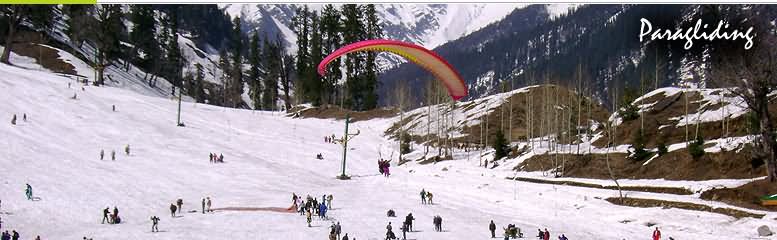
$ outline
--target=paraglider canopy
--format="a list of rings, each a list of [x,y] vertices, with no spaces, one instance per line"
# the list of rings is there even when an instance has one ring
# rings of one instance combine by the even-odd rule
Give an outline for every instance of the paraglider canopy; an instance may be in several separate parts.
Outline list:
[[[442,83],[446,86],[449,94],[454,100],[458,100],[467,95],[468,93],[467,87],[460,75],[448,62],[435,53],[423,47],[414,44],[392,40],[366,40],[347,45],[337,50],[322,60],[317,69],[320,75],[325,75],[327,64],[336,58],[349,53],[364,51],[381,51],[390,52],[399,55],[429,71]]]

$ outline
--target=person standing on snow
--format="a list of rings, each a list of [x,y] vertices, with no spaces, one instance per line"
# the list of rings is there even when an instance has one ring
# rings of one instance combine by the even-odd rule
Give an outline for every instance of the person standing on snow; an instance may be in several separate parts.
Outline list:
[[[321,203],[319,207],[319,214],[322,219],[327,219],[326,214],[327,208],[326,204],[322,203]]]
[[[128,144],[126,145],[125,146],[125,152],[128,157],[130,154],[130,145]]]
[[[182,210],[182,208],[183,200],[179,198],[176,203],[177,205],[179,215],[180,214]]]
[[[211,200],[208,196],[206,199],[207,199],[206,203],[207,207],[207,211],[210,212],[212,212],[211,207]]]
[[[327,204],[328,202],[327,206],[330,208],[332,208],[332,203],[333,197],[330,193],[330,195],[328,195],[327,200]]]
[[[102,148],[100,151],[100,160],[103,160],[104,158],[104,151]]]
[[[334,231],[338,239],[339,237],[340,239],[341,230],[341,226],[339,222],[337,222],[334,226]]]
[[[113,210],[113,216],[112,216],[114,224],[115,223],[119,223],[116,221],[119,217],[119,212],[116,206],[115,206]]]
[[[203,198],[202,201],[202,214],[206,213],[205,212],[205,207],[206,201],[205,203],[205,198]]]
[[[433,201],[433,196],[431,192],[427,192],[427,199],[428,199],[427,203],[432,205],[434,204]]]
[[[420,192],[422,204],[426,204],[427,203],[426,200],[426,192],[423,188],[421,192]]]
[[[16,125],[16,118],[17,120],[16,114],[13,114],[11,122],[12,125]]]
[[[309,228],[310,226],[311,228],[312,214],[310,210],[309,208],[306,212],[306,220]]]
[[[543,235],[543,240],[549,240],[550,238],[550,233],[547,229],[546,227],[545,230],[545,231]]]
[[[25,193],[26,195],[28,200],[32,200],[33,192],[32,194],[32,189],[31,184],[30,186],[27,182],[26,187]]]
[[[540,229],[538,229],[538,233],[537,237],[538,239],[542,239],[544,238],[544,234],[542,230]]]
[[[495,238],[495,234],[496,226],[492,219],[489,225],[489,229],[491,233],[491,238]]]
[[[116,158],[115,157],[115,150],[111,150],[111,157],[114,162]]]
[[[415,220],[411,212],[406,216],[405,221],[406,226],[407,224],[408,231],[412,232],[413,231],[412,225],[413,227],[412,221]]]
[[[19,233],[14,230],[12,232],[12,240],[19,240],[20,236]]]
[[[349,240],[347,232],[343,237],[342,240]]]
[[[101,224],[104,224],[106,220],[107,222],[108,220],[109,225],[111,223],[111,219],[108,216],[110,212],[109,207],[106,207],[103,211],[103,219]]]
[[[171,212],[171,217],[173,217],[174,219],[175,215],[177,209],[176,205],[172,204],[171,204],[169,208]]]
[[[657,226],[653,232],[652,239],[655,240],[660,240],[661,236],[661,233]]]
[[[160,220],[157,216],[153,216],[151,217],[152,225],[152,232],[158,232],[158,223]]]

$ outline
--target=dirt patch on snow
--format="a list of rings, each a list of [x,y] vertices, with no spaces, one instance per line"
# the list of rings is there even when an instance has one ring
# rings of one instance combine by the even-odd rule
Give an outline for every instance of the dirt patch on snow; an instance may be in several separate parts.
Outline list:
[[[765,214],[759,214],[728,208],[723,208],[713,207],[706,205],[684,202],[661,200],[654,199],[632,198],[627,197],[622,199],[615,197],[611,197],[606,199],[609,202],[617,205],[626,206],[646,208],[659,207],[667,209],[670,208],[676,208],[689,210],[702,211],[727,215],[738,219],[746,217],[759,218],[763,218]]]
[[[578,182],[574,181],[560,180],[559,181],[553,180],[549,180],[533,178],[518,177],[514,180],[519,181],[537,183],[563,185],[581,187],[604,189],[617,190],[617,186],[606,186],[597,184]],[[643,186],[621,186],[621,189],[627,191],[651,192],[654,193],[663,193],[681,195],[690,195],[694,193],[688,189],[676,187],[665,187]],[[513,180],[514,178],[507,177],[508,180]]]
[[[701,198],[707,200],[719,201],[733,205],[746,208],[770,211],[777,211],[777,206],[762,206],[760,199],[762,196],[777,194],[777,184],[770,182],[766,179],[754,181],[736,188],[716,188],[706,191],[701,194]]]
[[[309,108],[300,110],[292,108],[290,112],[299,112],[301,117],[306,118],[333,119],[344,119],[346,115],[350,115],[350,117],[353,122],[381,118],[395,117],[399,112],[394,109],[383,108],[366,111],[353,111],[340,108],[337,106],[323,106],[319,107]]]
[[[724,179],[744,179],[760,177],[765,171],[765,165],[752,165],[750,155],[750,147],[747,146],[739,152],[733,151],[728,151],[709,153],[697,160],[692,159],[686,149],[680,149],[655,158],[645,165],[645,161],[635,161],[631,159],[624,153],[611,153],[609,157],[611,167],[616,178],[637,179],[657,179],[662,178],[670,180],[701,180]],[[565,177],[571,177],[605,179],[610,178],[605,159],[605,154],[545,154],[534,156],[524,161],[521,165],[517,166],[515,170],[532,171],[546,171],[554,169]]]

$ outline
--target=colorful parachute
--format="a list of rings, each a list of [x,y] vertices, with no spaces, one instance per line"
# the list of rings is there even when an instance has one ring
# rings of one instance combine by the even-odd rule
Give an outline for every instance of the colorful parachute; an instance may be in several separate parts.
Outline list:
[[[435,77],[445,85],[449,94],[455,101],[467,95],[468,91],[465,83],[457,71],[445,60],[435,53],[423,47],[408,43],[391,40],[366,40],[347,45],[337,50],[322,60],[317,69],[320,75],[325,75],[327,64],[334,59],[348,53],[363,51],[387,51],[401,56],[431,72]]]

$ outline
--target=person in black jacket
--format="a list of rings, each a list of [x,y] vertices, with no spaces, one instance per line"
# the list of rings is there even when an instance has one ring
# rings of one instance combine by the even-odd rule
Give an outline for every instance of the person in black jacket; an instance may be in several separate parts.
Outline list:
[[[170,208],[171,214],[171,215],[174,219],[175,215],[177,208],[175,204],[171,204],[169,208]]]
[[[492,238],[495,238],[495,234],[496,226],[492,219],[489,225],[489,229],[491,233]]]
[[[408,231],[412,232],[412,221],[414,220],[414,216],[413,218],[412,213],[410,213],[406,216],[405,223],[406,225],[407,223]]]

